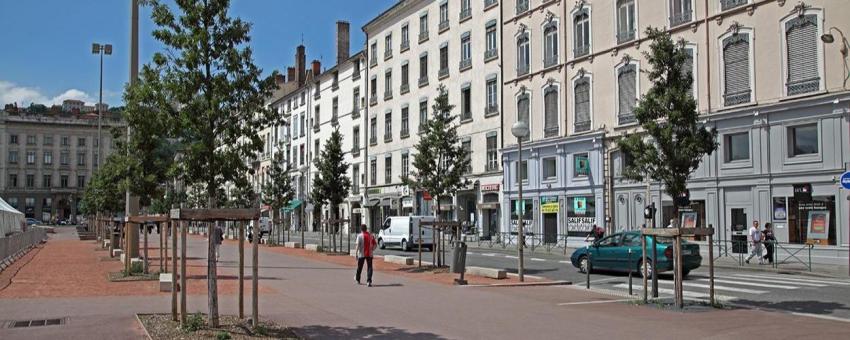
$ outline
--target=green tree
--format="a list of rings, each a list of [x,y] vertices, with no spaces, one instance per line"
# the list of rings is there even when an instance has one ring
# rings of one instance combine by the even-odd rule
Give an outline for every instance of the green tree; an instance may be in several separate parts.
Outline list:
[[[650,27],[646,32],[651,41],[649,50],[643,54],[651,67],[647,75],[653,86],[639,99],[634,111],[636,118],[642,129],[641,133],[632,134],[618,140],[618,145],[631,161],[624,169],[624,177],[639,181],[650,180],[662,183],[667,194],[675,198],[684,193],[686,189],[686,182],[691,173],[699,166],[703,157],[712,153],[717,148],[716,131],[704,128],[700,122],[695,100],[692,95],[693,78],[690,70],[685,68],[688,56],[684,47],[684,40],[674,42],[669,33]],[[674,203],[674,216],[678,215],[678,206]]]
[[[313,186],[314,192],[318,191],[318,200],[330,207],[330,219],[334,220],[338,218],[338,207],[348,196],[351,186],[351,180],[347,175],[349,165],[345,160],[345,155],[342,149],[342,135],[337,127],[336,127],[324,147],[319,156],[314,162],[318,171],[317,175],[314,179]],[[331,231],[333,236],[331,243],[336,251],[336,224],[334,227]],[[313,200],[317,200],[315,196]]]
[[[290,163],[286,161],[286,167],[283,166],[284,161],[284,153],[285,147],[281,145],[275,153],[268,174],[268,180],[262,188],[262,202],[271,207],[273,220],[272,222],[274,230],[278,230],[280,209],[290,204],[295,195],[290,175],[291,167]]]
[[[109,156],[103,164],[97,170],[85,188],[80,204],[82,213],[87,214],[103,214],[108,216],[112,216],[116,213],[124,210],[125,192],[125,187],[124,183],[127,176],[127,169],[119,155],[115,154]]]
[[[166,52],[154,53],[153,66],[160,71],[158,75],[167,97],[157,101],[171,116],[169,133],[184,144],[183,156],[178,164],[182,178],[188,186],[201,184],[206,193],[206,207],[218,208],[222,184],[234,181],[248,170],[242,160],[260,151],[263,145],[258,133],[263,126],[272,125],[277,117],[265,105],[265,98],[269,97],[275,85],[274,74],[261,80],[262,70],[254,65],[249,34],[251,24],[230,16],[230,0],[176,1],[176,13],[167,5],[151,0],[152,18],[156,26],[152,34],[165,48]],[[213,239],[209,237],[208,252],[208,299],[210,323],[214,328],[219,325],[216,266]]]

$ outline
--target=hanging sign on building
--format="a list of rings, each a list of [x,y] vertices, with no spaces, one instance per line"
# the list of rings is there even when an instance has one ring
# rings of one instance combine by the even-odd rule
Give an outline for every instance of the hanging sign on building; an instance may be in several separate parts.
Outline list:
[[[797,184],[793,185],[793,191],[795,199],[801,201],[811,201],[812,197],[812,187],[810,183],[803,184]]]
[[[546,214],[559,213],[559,201],[557,196],[542,196],[540,199],[541,209],[541,213]]]
[[[810,210],[808,213],[808,231],[807,235],[808,239],[812,239],[827,240],[829,235],[829,221],[830,215],[829,211],[823,210]]]
[[[500,184],[499,183],[495,183],[493,184],[482,184],[480,187],[480,191],[483,192],[498,192],[500,188]]]

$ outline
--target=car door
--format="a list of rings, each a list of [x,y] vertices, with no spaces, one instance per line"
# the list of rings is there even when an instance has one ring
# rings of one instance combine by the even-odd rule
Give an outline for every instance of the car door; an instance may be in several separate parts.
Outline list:
[[[622,234],[615,234],[604,238],[597,242],[591,247],[592,255],[591,259],[593,267],[599,269],[611,269],[614,264],[616,248],[620,245],[620,241],[622,237]]]
[[[630,233],[624,233],[621,244],[616,250],[616,256],[618,260],[616,270],[625,271],[632,271],[636,270],[638,262],[642,254],[641,241],[641,234],[638,232],[632,232]]]

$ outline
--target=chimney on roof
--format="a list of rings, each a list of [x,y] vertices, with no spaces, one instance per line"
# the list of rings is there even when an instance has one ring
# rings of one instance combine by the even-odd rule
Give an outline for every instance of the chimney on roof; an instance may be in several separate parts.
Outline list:
[[[296,79],[299,86],[303,85],[305,81],[306,73],[305,75],[306,67],[306,57],[305,46],[300,45],[297,47],[296,58]]]
[[[341,65],[350,58],[350,26],[349,22],[345,21],[337,21],[336,37],[337,57],[337,65]]]
[[[316,78],[321,74],[321,62],[318,60],[313,60],[312,63],[312,75],[315,79]]]
[[[275,74],[275,83],[278,88],[286,82],[286,76],[282,74],[278,73],[279,74]]]
[[[296,71],[294,67],[287,67],[287,79],[291,82],[296,80],[295,73],[296,75]]]

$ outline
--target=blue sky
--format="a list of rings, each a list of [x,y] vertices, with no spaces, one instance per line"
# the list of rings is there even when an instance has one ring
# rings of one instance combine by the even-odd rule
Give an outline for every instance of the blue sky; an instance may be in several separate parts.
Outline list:
[[[121,105],[121,93],[128,78],[129,62],[129,0],[0,0],[0,39],[3,43],[3,51],[0,55],[0,105],[13,102],[26,106],[33,101],[51,104],[68,98],[81,99],[93,103],[97,101],[99,57],[90,53],[92,42],[109,43],[113,44],[113,55],[104,57],[104,101],[112,106]],[[268,74],[275,69],[284,70],[293,63],[296,46],[303,40],[306,47],[308,60],[319,59],[328,67],[335,59],[334,35],[336,20],[348,20],[351,24],[351,51],[355,52],[363,47],[362,25],[393,4],[396,0],[233,0],[230,13],[252,23],[252,47],[256,64]],[[140,64],[147,63],[160,46],[150,34],[154,27],[148,10],[142,7],[140,15]]]

